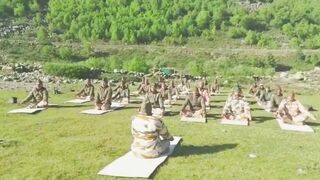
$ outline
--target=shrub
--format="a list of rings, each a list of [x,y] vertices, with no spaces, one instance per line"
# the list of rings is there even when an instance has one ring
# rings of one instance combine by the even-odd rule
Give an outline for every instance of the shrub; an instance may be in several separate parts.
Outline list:
[[[88,78],[96,78],[97,75],[93,75],[92,71],[87,67],[84,65],[76,64],[58,63],[48,63],[44,65],[44,72],[50,75],[57,76],[65,77],[70,78],[79,78],[83,79]]]
[[[84,63],[87,67],[92,68],[104,69],[104,68],[106,65],[106,60],[101,58],[97,58],[91,57],[92,58],[87,59]]]
[[[55,50],[53,46],[49,45],[44,45],[46,46],[42,46],[40,50],[40,57],[41,57],[43,61],[48,60],[53,57],[55,56]]]
[[[48,37],[48,33],[45,27],[40,27],[37,32],[37,39],[39,43],[44,45],[49,44],[50,44],[49,38]]]
[[[60,48],[59,49],[59,57],[64,60],[70,59],[72,55],[72,51],[71,48],[67,47],[62,47]]]

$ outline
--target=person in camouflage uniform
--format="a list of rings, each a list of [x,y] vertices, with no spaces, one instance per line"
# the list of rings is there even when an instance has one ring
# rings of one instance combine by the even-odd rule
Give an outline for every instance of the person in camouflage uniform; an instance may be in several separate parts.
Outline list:
[[[32,108],[40,108],[47,107],[48,105],[48,92],[46,88],[44,87],[43,86],[43,82],[39,79],[38,78],[36,85],[29,94],[24,100],[22,100],[21,104],[24,104],[31,101],[31,104],[27,107]]]
[[[91,79],[87,79],[86,82],[85,86],[76,94],[78,98],[84,98],[89,100],[93,100],[94,98],[94,86],[92,84]]]
[[[256,99],[257,97],[258,99],[265,90],[265,88],[263,84],[260,84],[258,89],[257,90],[254,95],[255,95]]]
[[[210,87],[210,91],[209,89],[210,93],[210,94],[214,94],[219,93],[220,86],[218,82],[218,80],[216,77],[215,79],[212,83]]]
[[[273,95],[271,88],[268,86],[267,86],[264,91],[261,92],[260,95],[257,100],[258,100],[259,103],[263,106],[267,106],[268,102],[271,101],[272,93]]]
[[[259,89],[257,83],[258,82],[254,82],[254,83],[249,89],[249,94],[251,95],[255,95],[255,94],[258,90]]]
[[[200,81],[198,86],[198,90],[199,92],[203,97],[205,101],[205,105],[209,107],[210,107],[210,97],[208,84],[207,80],[203,80],[205,81]]]
[[[267,106],[267,110],[271,111],[269,112],[273,112],[277,111],[278,108],[280,104],[284,97],[283,96],[282,90],[279,86],[278,89],[277,89],[275,94],[274,92],[271,96],[271,100],[268,102]]]
[[[189,91],[189,89],[186,84],[184,80],[182,78],[181,80],[181,84],[178,85],[177,88],[179,94],[184,95],[188,95]]]
[[[122,77],[121,80],[114,90],[115,92],[115,93],[112,98],[113,100],[118,99],[128,98],[128,103],[130,98],[130,93],[129,86],[124,77]]]
[[[168,97],[169,101],[172,101],[174,96],[175,96],[175,99],[179,99],[179,93],[177,87],[176,88],[175,84],[173,79],[168,87]]]
[[[290,96],[282,100],[277,111],[277,117],[283,120],[284,124],[285,123],[296,125],[304,125],[304,122],[309,118],[315,120],[315,117],[308,111],[305,108],[295,97],[295,93],[291,93]]]
[[[152,107],[152,108],[157,109],[157,108],[161,109],[163,115],[165,113],[164,100],[162,95],[160,91],[159,93],[159,85],[156,83],[154,83],[150,88],[149,92],[147,92],[145,96],[144,101],[147,101],[151,103]]]
[[[144,82],[140,87],[138,91],[138,94],[143,95],[150,91],[150,88],[151,86],[148,79],[147,78],[143,79],[146,80]]]
[[[99,87],[99,91],[97,92],[95,104],[97,110],[109,110],[111,109],[112,97],[112,89],[110,85],[107,83],[109,83],[107,79],[103,79],[102,83],[101,81],[101,86]]]
[[[198,88],[195,88],[191,96],[188,96],[185,101],[182,107],[180,114],[182,116],[193,116],[194,114],[197,115],[201,115],[202,117],[206,117],[206,114],[205,101],[203,97],[200,93]],[[186,108],[189,106],[189,109]]]
[[[248,125],[252,118],[249,103],[246,101],[242,95],[242,90],[239,88],[238,87],[228,99],[225,104],[223,110],[222,114],[223,118],[227,119],[228,120],[233,120],[248,121]]]
[[[152,104],[147,100],[142,103],[139,114],[134,117],[133,118],[131,126],[131,130],[133,138],[133,141],[131,145],[131,150],[133,154],[140,158],[156,158],[160,156],[169,150],[170,143],[173,139],[164,123],[160,118],[152,116]]]

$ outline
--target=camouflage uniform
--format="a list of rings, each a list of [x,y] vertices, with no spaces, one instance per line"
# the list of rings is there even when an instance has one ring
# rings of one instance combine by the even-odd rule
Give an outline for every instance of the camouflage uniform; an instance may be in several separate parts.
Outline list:
[[[250,107],[249,105],[243,97],[238,98],[240,99],[235,99],[237,98],[230,96],[232,97],[229,97],[223,109],[223,113],[224,117],[230,120],[244,120],[248,121],[251,117],[250,112]]]
[[[139,94],[145,94],[149,92],[150,90],[150,84],[144,84],[146,83],[142,84],[139,90],[138,91]]]
[[[115,89],[114,91],[117,92],[113,95],[113,99],[128,98],[129,100],[130,96],[130,92],[128,84],[123,80],[122,80]]]
[[[88,98],[91,100],[95,99],[94,98],[94,87],[91,83],[90,85],[87,84],[76,94],[81,97]]]
[[[140,112],[149,111],[146,113],[140,114],[134,117],[132,121],[132,126],[131,130],[133,138],[133,142],[131,145],[131,149],[134,154],[138,157],[143,158],[157,158],[163,153],[169,150],[170,142],[173,138],[169,133],[165,125],[161,119],[156,117],[151,116],[151,105],[148,101],[147,103],[142,104]]]
[[[279,108],[277,112],[279,117],[286,123],[291,123],[297,125],[303,125],[303,122],[308,119],[308,117],[312,116],[304,107],[298,100],[292,101],[286,100],[288,99],[283,99],[279,106]]]
[[[283,99],[283,95],[272,94],[271,99],[268,103],[267,108],[271,111],[276,111],[278,108],[280,104]]]
[[[148,92],[145,97],[145,100],[151,101],[149,102],[151,103],[153,108],[160,108],[164,110],[164,101],[162,95],[158,92]]]
[[[204,98],[200,95],[200,96],[193,95],[188,97],[187,97],[183,105],[182,104],[182,108],[181,112],[186,112],[187,105],[188,107],[189,105],[189,109],[193,114],[196,111],[202,111],[202,114],[205,115],[206,111],[205,113],[206,109],[205,106],[205,102]]]
[[[21,103],[23,104],[27,102],[31,101],[31,104],[28,106],[31,108],[40,107],[44,107],[48,106],[48,92],[46,88],[43,87],[39,89],[37,88],[33,88],[33,89],[29,94]]]
[[[95,102],[97,110],[98,109],[107,110],[111,108],[112,98],[112,88],[109,86],[105,86],[107,87],[100,86],[99,90],[96,97],[96,102]]]

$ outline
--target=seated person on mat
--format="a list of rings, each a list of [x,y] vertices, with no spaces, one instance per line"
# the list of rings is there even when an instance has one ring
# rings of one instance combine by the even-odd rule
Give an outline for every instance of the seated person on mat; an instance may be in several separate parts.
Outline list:
[[[283,99],[279,106],[279,108],[277,111],[277,117],[279,118],[285,123],[296,125],[303,125],[305,120],[306,121],[309,118],[315,120],[315,117],[308,111],[305,108],[295,97],[295,93],[292,93],[287,99]]]
[[[178,85],[177,88],[179,94],[184,95],[188,95],[189,91],[189,89],[186,84],[184,80],[181,80],[181,84]]]
[[[86,82],[85,86],[76,94],[78,98],[92,100],[94,99],[94,85],[93,87],[92,83],[90,79],[87,79]]]
[[[115,93],[112,98],[113,99],[119,99],[121,100],[123,98],[128,98],[129,101],[130,95],[129,86],[126,82],[125,78],[123,76],[121,80],[114,90],[115,92]]]
[[[198,90],[199,92],[203,97],[205,101],[205,105],[209,107],[210,105],[210,96],[208,86],[208,84],[206,80],[204,81],[200,81],[199,83]]]
[[[148,100],[142,103],[138,116],[137,114],[132,121],[132,126],[131,130],[133,138],[133,142],[131,145],[131,149],[134,154],[138,157],[143,158],[156,158],[160,156],[169,150],[170,142],[174,139],[169,133],[164,123],[160,118],[152,116],[152,105]]]
[[[40,108],[47,107],[48,105],[48,92],[46,88],[44,87],[43,86],[43,82],[39,79],[38,78],[36,85],[26,98],[23,100],[22,100],[21,104],[25,104],[26,102],[30,102],[31,100],[31,104],[27,107],[30,108]]]
[[[170,102],[174,99],[177,100],[175,99],[179,99],[179,95],[177,87],[175,85],[174,80],[172,80],[168,88],[168,98]],[[172,97],[176,96],[175,97],[175,98]]]
[[[95,101],[95,105],[97,110],[109,110],[111,109],[112,97],[112,89],[110,85],[109,87],[108,81],[107,79],[103,79],[101,83],[101,87],[100,85],[99,90],[97,93],[96,99]]]
[[[218,80],[216,77],[215,79],[212,83],[210,87],[210,94],[214,94],[219,93],[220,86],[218,82]]]
[[[283,96],[282,90],[281,87],[278,87],[277,91],[276,89],[276,93],[274,93],[271,95],[271,99],[268,103],[267,106],[267,110],[271,111],[269,112],[273,112],[277,111],[277,108],[278,110],[280,104],[284,97]]]
[[[248,121],[248,125],[252,118],[250,108],[248,102],[246,102],[246,101],[242,95],[242,92],[240,88],[239,88],[235,90],[233,94],[226,102],[225,106],[224,106],[222,115],[224,119],[229,120],[233,120]]]
[[[249,91],[250,96],[251,95],[255,95],[255,94],[258,90],[258,86],[256,81],[250,88]]]
[[[144,82],[140,87],[138,91],[138,94],[143,95],[150,91],[150,86],[151,86],[148,79],[147,78],[143,79],[146,80]]]
[[[257,100],[258,100],[261,105],[266,107],[268,102],[271,101],[272,93],[272,91],[270,87],[268,86],[267,86],[264,91],[262,91],[260,95]]]
[[[202,118],[206,117],[206,112],[205,101],[203,97],[200,93],[198,89],[199,88],[195,88],[192,95],[186,98],[186,99],[182,107],[180,114],[181,116],[192,117],[195,115],[196,116],[201,116]],[[187,106],[189,106],[189,110],[187,110]]]
[[[265,90],[265,88],[263,84],[260,84],[257,90],[254,95],[256,98],[259,98],[261,95]]]
[[[160,108],[161,112],[161,113],[163,116],[165,112],[164,101],[162,95],[159,91],[159,88],[157,84],[156,83],[152,85],[148,93],[147,92],[144,99],[146,99],[143,101],[148,101],[152,104],[152,108]]]

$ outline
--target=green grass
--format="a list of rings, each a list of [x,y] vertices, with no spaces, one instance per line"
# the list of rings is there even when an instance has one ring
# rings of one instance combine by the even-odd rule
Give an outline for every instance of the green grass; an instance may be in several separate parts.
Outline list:
[[[97,172],[109,163],[126,153],[130,148],[132,138],[130,133],[131,117],[137,113],[138,104],[132,104],[126,109],[99,116],[81,115],[79,111],[92,107],[91,103],[77,107],[71,104],[62,103],[73,96],[71,92],[61,95],[52,95],[49,101],[65,106],[64,108],[52,108],[33,115],[12,115],[6,114],[7,111],[22,106],[6,104],[8,97],[16,96],[21,100],[27,93],[20,91],[0,91],[0,138],[10,142],[0,146],[0,179],[8,180],[13,179],[114,179],[109,177],[98,176]],[[318,132],[320,123],[314,122],[310,124],[317,132],[313,134],[309,134],[281,131],[271,114],[261,110],[256,105],[252,106],[254,119],[251,127],[244,127],[221,125],[218,120],[222,106],[226,98],[225,94],[217,96],[212,99],[214,107],[210,112],[208,124],[180,123],[178,115],[165,117],[164,120],[171,134],[182,137],[183,141],[166,163],[157,170],[154,179],[320,179],[320,136]],[[316,109],[320,109],[320,105],[315,96],[300,95],[299,99],[304,103],[313,105]],[[256,154],[258,158],[248,158],[250,153]],[[177,112],[180,106],[174,106],[173,111]],[[318,110],[314,115],[319,116]]]

